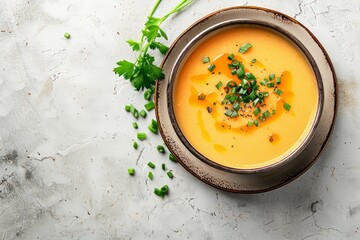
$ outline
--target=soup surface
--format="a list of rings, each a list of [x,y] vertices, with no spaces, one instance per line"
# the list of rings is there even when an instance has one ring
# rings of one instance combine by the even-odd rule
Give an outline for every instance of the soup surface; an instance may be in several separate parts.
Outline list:
[[[173,106],[176,119],[181,130],[189,143],[201,154],[210,160],[224,166],[240,169],[246,169],[257,168],[277,162],[295,150],[308,134],[316,114],[318,103],[318,92],[316,78],[311,66],[306,57],[296,45],[284,36],[268,28],[253,26],[243,26],[230,28],[216,32],[205,40],[201,41],[187,57],[180,67],[176,77],[173,94]]]

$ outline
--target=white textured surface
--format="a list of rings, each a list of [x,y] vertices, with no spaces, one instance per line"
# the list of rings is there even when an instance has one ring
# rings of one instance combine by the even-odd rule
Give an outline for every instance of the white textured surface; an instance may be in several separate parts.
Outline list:
[[[240,5],[256,5],[275,9],[294,17],[310,29],[325,46],[336,68],[339,88],[339,112],[333,135],[323,154],[314,166],[297,180],[284,187],[264,194],[246,195],[226,193],[208,186],[194,178],[179,165],[170,162],[156,151],[155,146],[163,141],[159,136],[149,135],[150,141],[142,142],[136,152],[131,147],[136,131],[131,128],[133,118],[122,109],[126,103],[135,103],[139,108],[144,102],[142,95],[135,93],[130,85],[113,74],[112,69],[117,60],[135,57],[125,42],[129,38],[138,38],[140,29],[154,1],[138,1],[22,0],[12,1],[0,0],[0,239],[360,239],[360,109],[358,100],[360,79],[360,2],[356,0],[300,0],[296,1],[274,0],[234,1],[197,0],[193,5],[164,24],[170,43],[189,25],[206,14],[224,7]],[[163,161],[173,170],[176,178],[169,180],[159,167],[154,172],[154,181],[146,181],[147,170],[146,163],[150,160],[159,166]],[[172,192],[164,201],[153,194],[153,188],[168,183]],[[161,5],[157,14],[163,13],[176,4],[175,0],[167,0]],[[129,177],[126,170],[130,166],[136,166],[136,177]],[[138,124],[144,130],[152,114]],[[65,30],[73,35],[69,41],[62,36]]]

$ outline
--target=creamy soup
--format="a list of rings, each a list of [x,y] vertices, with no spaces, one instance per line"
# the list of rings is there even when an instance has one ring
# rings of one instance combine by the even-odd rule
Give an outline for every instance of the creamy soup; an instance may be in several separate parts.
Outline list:
[[[177,75],[173,93],[174,111],[177,122],[183,134],[189,143],[201,154],[210,160],[224,166],[240,169],[246,169],[257,168],[277,162],[295,150],[308,134],[316,115],[318,104],[318,91],[316,78],[311,66],[302,51],[292,42],[282,35],[270,29],[253,26],[231,28],[220,31],[198,44],[188,56],[180,67]]]

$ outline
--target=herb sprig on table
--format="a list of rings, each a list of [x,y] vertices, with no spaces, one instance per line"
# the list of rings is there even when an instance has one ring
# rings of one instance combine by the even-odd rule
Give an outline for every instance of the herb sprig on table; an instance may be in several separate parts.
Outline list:
[[[127,41],[133,51],[139,52],[137,59],[133,62],[124,60],[117,62],[118,67],[114,68],[114,72],[130,81],[131,83],[137,91],[145,89],[149,89],[154,86],[156,80],[161,80],[165,77],[162,69],[154,64],[155,57],[149,54],[149,49],[157,50],[162,54],[166,54],[168,47],[157,40],[162,38],[168,41],[168,38],[165,32],[160,26],[169,16],[180,11],[190,4],[194,0],[183,0],[170,11],[170,12],[159,18],[153,16],[161,1],[162,0],[157,0],[143,28],[141,37],[139,41],[131,40]]]

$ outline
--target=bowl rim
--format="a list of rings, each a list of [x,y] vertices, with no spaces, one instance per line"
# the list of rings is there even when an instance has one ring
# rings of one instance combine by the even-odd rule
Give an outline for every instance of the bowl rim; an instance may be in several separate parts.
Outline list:
[[[187,44],[181,51],[180,55],[176,58],[175,63],[172,67],[169,78],[169,85],[167,92],[169,99],[168,104],[169,116],[176,133],[181,141],[192,154],[205,163],[220,170],[221,170],[233,173],[242,173],[246,174],[255,173],[267,172],[282,166],[295,159],[307,147],[314,135],[319,124],[323,108],[324,95],[323,86],[323,81],[317,64],[310,52],[298,39],[289,32],[282,28],[264,21],[237,19],[233,19],[229,21],[221,21],[203,30],[191,39],[189,39]],[[236,168],[220,164],[206,157],[191,144],[183,133],[177,121],[173,107],[174,103],[173,98],[174,86],[176,81],[177,73],[183,61],[192,51],[196,49],[196,45],[202,42],[205,38],[232,27],[241,26],[248,26],[250,25],[261,27],[272,30],[297,46],[308,61],[316,78],[318,93],[318,101],[316,113],[309,129],[300,143],[292,150],[288,152],[285,156],[274,162],[260,167],[250,168]],[[176,41],[180,40],[189,31],[196,27],[204,21],[218,13],[231,10],[238,7],[233,7],[231,8],[221,9],[200,19],[187,29],[178,37]]]

